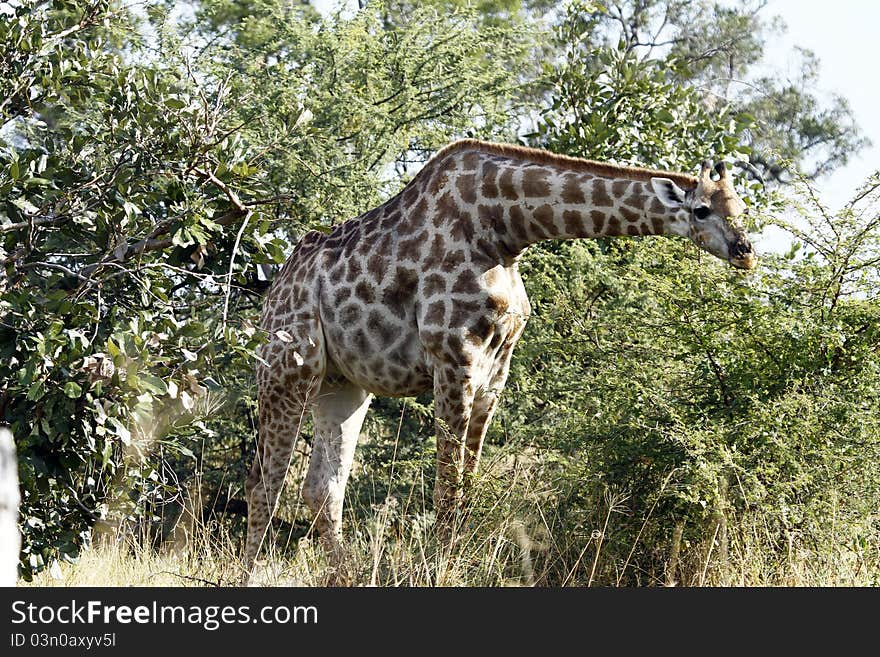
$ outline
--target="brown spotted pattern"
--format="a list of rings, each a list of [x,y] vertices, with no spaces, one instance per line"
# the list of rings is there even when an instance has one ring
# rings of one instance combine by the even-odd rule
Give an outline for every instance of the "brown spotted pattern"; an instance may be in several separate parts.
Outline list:
[[[524,149],[467,141],[445,148],[396,196],[381,206],[324,234],[311,232],[302,237],[264,300],[263,326],[268,336],[257,372],[260,411],[259,450],[248,480],[249,528],[246,552],[248,570],[252,567],[287,472],[291,451],[305,413],[313,413],[316,431],[311,459],[302,493],[331,549],[339,550],[344,492],[361,426],[372,395],[409,396],[434,390],[438,455],[435,506],[441,520],[455,511],[468,478],[477,468],[486,431],[507,378],[512,352],[531,310],[518,270],[517,259],[527,246],[540,240],[625,235],[650,235],[670,232],[679,215],[657,201],[645,170],[621,168]],[[662,173],[687,186],[694,180],[679,174]]]

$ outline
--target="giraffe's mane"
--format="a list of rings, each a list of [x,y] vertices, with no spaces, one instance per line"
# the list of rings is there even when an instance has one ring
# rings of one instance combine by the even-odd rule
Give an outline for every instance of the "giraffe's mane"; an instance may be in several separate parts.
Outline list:
[[[472,150],[547,165],[556,166],[563,169],[581,172],[609,178],[647,181],[655,177],[667,177],[686,190],[697,187],[698,179],[688,174],[601,162],[558,154],[545,150],[517,145],[489,142],[473,139],[462,139],[448,145],[437,152],[431,162],[437,162],[454,153]]]

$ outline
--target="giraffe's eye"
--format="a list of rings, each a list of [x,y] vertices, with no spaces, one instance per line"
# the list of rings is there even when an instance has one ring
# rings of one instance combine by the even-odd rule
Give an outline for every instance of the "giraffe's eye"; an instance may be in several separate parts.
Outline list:
[[[711,214],[711,210],[705,206],[701,206],[694,209],[694,214],[696,218],[701,220],[707,218]]]

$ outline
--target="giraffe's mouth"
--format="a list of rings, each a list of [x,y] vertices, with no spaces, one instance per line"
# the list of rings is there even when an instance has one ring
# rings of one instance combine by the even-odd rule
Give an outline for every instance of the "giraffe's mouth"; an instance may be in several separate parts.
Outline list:
[[[736,258],[731,257],[729,260],[730,264],[739,269],[748,270],[754,269],[757,264],[757,257],[753,254],[749,254],[745,256]]]
[[[729,246],[729,251],[728,260],[730,264],[739,269],[748,270],[755,268],[757,261],[756,255],[750,242],[746,239],[740,239]]]

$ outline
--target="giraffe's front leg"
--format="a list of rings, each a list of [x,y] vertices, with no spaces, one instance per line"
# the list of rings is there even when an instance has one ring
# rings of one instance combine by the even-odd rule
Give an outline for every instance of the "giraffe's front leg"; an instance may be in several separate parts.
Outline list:
[[[474,392],[471,375],[467,368],[447,364],[435,367],[435,380],[434,385],[437,453],[436,466],[436,478],[434,492],[434,502],[438,525],[444,531],[449,529],[453,518],[461,503],[463,495],[463,473],[467,433],[474,400]]]
[[[499,402],[500,395],[505,386],[508,377],[513,349],[520,332],[515,332],[512,338],[505,342],[497,355],[493,374],[487,386],[477,392],[468,428],[464,464],[465,486],[469,485],[478,468],[485,437]]]
[[[498,404],[499,396],[495,390],[486,390],[476,396],[468,428],[464,461],[464,483],[466,487],[470,485],[473,477],[477,471],[482,453],[483,443],[490,424]]]

